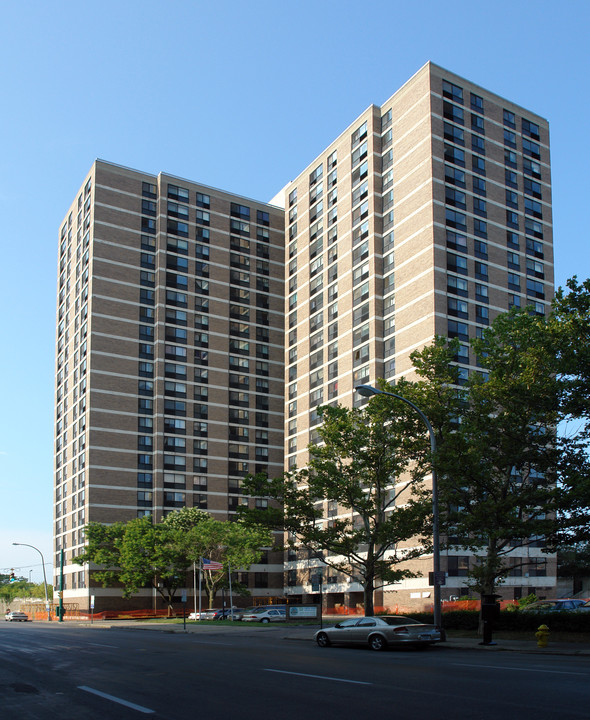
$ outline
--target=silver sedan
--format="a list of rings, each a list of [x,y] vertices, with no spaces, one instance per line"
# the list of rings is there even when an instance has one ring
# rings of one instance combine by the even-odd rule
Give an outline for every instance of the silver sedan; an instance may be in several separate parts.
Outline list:
[[[352,645],[356,644],[365,645],[376,651],[384,650],[389,646],[399,646],[404,645],[417,646],[426,646],[441,641],[441,632],[434,625],[424,624],[411,618],[400,616],[380,616],[376,617],[356,617],[343,620],[332,627],[322,629],[315,634],[315,640],[320,647],[327,647],[331,645]]]

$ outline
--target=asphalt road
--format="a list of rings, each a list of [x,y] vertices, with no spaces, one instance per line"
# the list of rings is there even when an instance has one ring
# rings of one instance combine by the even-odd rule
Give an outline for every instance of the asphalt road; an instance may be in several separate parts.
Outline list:
[[[175,634],[150,630],[84,628],[55,624],[1,624],[0,629],[0,717],[42,720],[113,720],[146,716],[170,720],[218,719],[263,720],[272,715],[279,720],[328,720],[335,717],[367,719],[367,714],[391,717],[486,720],[554,720],[587,719],[590,714],[590,657],[536,656],[514,653],[487,653],[438,647],[423,650],[397,650],[380,653],[354,648],[317,648],[313,642],[286,640],[278,627],[273,631]]]

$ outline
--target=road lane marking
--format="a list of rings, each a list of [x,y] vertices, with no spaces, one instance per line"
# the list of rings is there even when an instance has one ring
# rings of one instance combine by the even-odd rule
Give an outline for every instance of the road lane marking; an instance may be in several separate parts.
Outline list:
[[[119,646],[110,645],[106,644],[94,643],[88,643],[88,645],[93,646],[111,648],[118,648]]]
[[[453,663],[453,665],[475,668],[475,669],[480,668],[494,669],[507,670],[511,671],[515,670],[527,672],[539,672],[556,674],[575,675],[580,675],[588,678],[588,673],[576,672],[568,671],[548,670],[541,668],[532,668],[516,667],[504,666],[482,665],[477,665],[465,663]]]
[[[86,686],[78,686],[78,689],[88,692],[122,705],[146,714],[153,714],[155,711],[144,707],[116,697]]]
[[[318,679],[322,679],[345,683],[367,685],[371,685],[374,683],[367,682],[350,680],[346,679],[310,674],[295,672],[264,668],[265,671],[283,674],[293,675],[298,676],[311,678]]]

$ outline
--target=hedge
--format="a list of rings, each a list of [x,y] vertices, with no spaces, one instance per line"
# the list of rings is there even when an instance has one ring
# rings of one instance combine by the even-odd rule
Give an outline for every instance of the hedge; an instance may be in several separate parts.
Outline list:
[[[501,611],[499,616],[494,623],[494,629],[500,631],[534,631],[542,624],[546,624],[551,631],[590,633],[590,612],[569,612],[565,611],[549,613],[517,611]],[[451,611],[443,614],[443,626],[449,630],[472,630],[477,631],[479,622],[479,611]],[[412,617],[426,623],[433,623],[433,617],[430,613],[412,613]]]

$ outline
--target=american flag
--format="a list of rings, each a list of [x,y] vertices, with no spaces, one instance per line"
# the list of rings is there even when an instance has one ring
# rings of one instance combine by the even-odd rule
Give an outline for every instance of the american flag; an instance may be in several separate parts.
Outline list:
[[[221,570],[223,567],[222,563],[221,563],[204,558],[201,558],[202,566],[203,570],[216,571]]]

